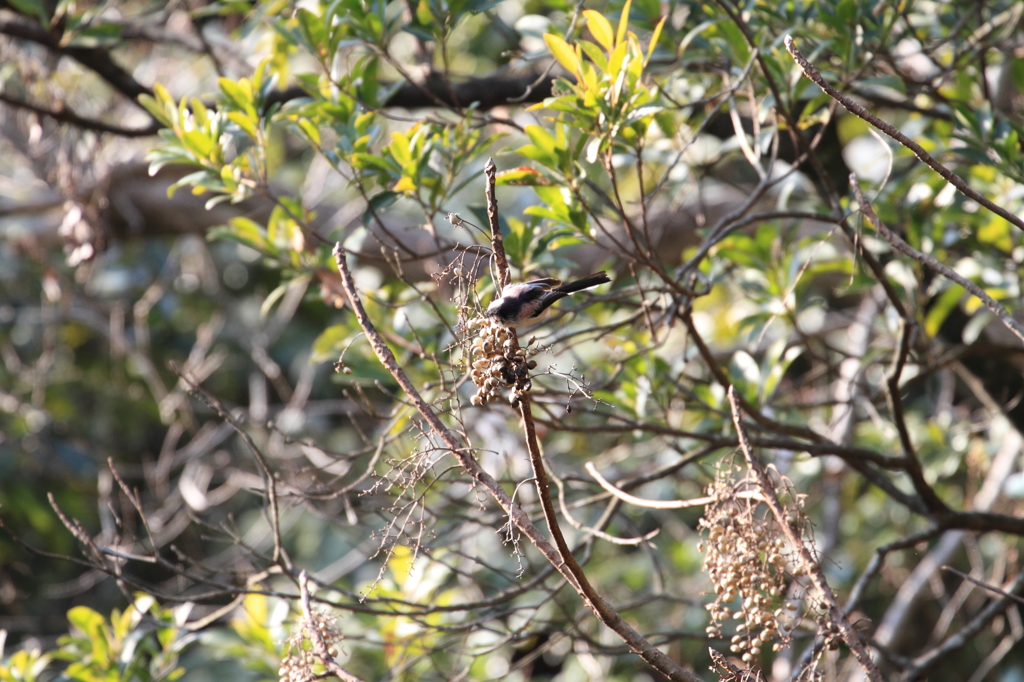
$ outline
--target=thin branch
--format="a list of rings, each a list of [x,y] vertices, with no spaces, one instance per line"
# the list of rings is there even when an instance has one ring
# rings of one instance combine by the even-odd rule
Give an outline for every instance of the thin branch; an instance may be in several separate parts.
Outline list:
[[[963,194],[1019,228],[1024,229],[1024,220],[989,200],[973,189],[961,178],[948,168],[937,161],[918,144],[891,125],[876,117],[854,101],[834,89],[824,78],[814,65],[809,62],[794,45],[792,37],[787,35],[785,39],[785,46],[793,58],[802,69],[805,75],[827,94],[845,107],[848,111],[861,118],[909,149],[923,162],[945,179]]]
[[[563,516],[570,524],[574,528],[586,534],[595,536],[613,544],[625,546],[636,546],[648,542],[660,533],[661,528],[657,528],[644,535],[631,538],[620,538],[612,535],[600,529],[586,526],[573,518],[565,502],[565,497],[564,493],[565,485],[558,477],[552,474],[551,478],[558,488],[559,506]]]
[[[0,101],[12,107],[29,111],[54,120],[58,122],[70,124],[82,129],[111,134],[129,138],[150,136],[156,134],[161,126],[155,122],[144,128],[127,128],[80,116],[70,109],[64,106],[59,106],[52,109],[17,99],[0,92]]]
[[[569,548],[559,525],[554,505],[551,499],[550,486],[539,445],[529,392],[525,392],[518,403],[524,429],[525,440],[543,513],[561,560],[571,577],[570,582],[584,600],[594,611],[600,620],[620,635],[627,644],[651,665],[671,679],[700,679],[682,668],[636,632],[637,639],[631,640],[633,630],[609,604],[598,594]],[[493,252],[498,273],[497,281],[504,287],[510,282],[509,266],[505,255],[498,217],[497,203],[494,191],[496,167],[490,158],[485,167],[485,192]],[[517,333],[511,328],[512,352],[518,350],[519,345]]]
[[[170,363],[171,368],[189,388],[189,392],[212,409],[235,430],[245,443],[258,464],[266,493],[268,506],[267,516],[272,529],[274,544],[273,561],[279,564],[283,561],[284,565],[291,564],[282,548],[278,502],[275,479],[263,454],[241,424],[216,397],[207,391],[173,363]]]
[[[876,548],[875,553],[869,563],[852,588],[844,606],[844,611],[848,615],[858,608],[868,584],[880,571],[888,554],[893,551],[911,548],[934,537],[942,532],[941,527],[934,525],[925,530]],[[797,664],[793,667],[794,673],[792,680],[801,679],[801,674],[824,644],[824,638],[818,635],[813,643],[804,650]]]
[[[941,569],[954,574],[963,579],[979,586],[989,591],[1002,595],[1022,604],[1024,604],[1024,598],[1001,589],[995,586],[973,577],[947,565],[942,565]]]
[[[499,292],[510,283],[510,270],[503,244],[500,228],[495,191],[496,179],[496,167],[492,158],[488,158],[484,168],[485,180],[485,195],[491,238],[491,244],[493,256],[499,275],[495,284]]]
[[[988,309],[1016,336],[1024,343],[1024,326],[1011,315],[1003,306],[988,295],[983,289],[934,258],[913,248],[897,235],[890,231],[879,219],[857,183],[855,178],[851,173],[851,185],[863,214],[877,231],[896,250],[912,258],[927,267],[953,281],[981,300]]]

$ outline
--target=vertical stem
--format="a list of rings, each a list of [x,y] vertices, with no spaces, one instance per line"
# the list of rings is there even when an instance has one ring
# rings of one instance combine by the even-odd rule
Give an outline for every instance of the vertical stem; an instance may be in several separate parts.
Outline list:
[[[822,599],[828,606],[831,619],[838,628],[843,640],[852,651],[870,682],[883,682],[880,673],[829,586],[819,565],[805,545],[798,529],[789,519],[786,511],[776,496],[775,487],[761,463],[755,458],[745,429],[742,423],[742,414],[737,394],[734,387],[730,385],[727,392],[741,450],[748,467],[754,475],[766,503],[772,512],[797,555],[803,568],[807,570],[810,580],[822,595]]]
[[[483,168],[486,180],[485,193],[487,212],[491,234],[491,245],[499,275],[498,287],[499,291],[510,283],[510,271],[502,240],[498,216],[498,207],[495,194],[496,172],[496,166],[490,157]]]

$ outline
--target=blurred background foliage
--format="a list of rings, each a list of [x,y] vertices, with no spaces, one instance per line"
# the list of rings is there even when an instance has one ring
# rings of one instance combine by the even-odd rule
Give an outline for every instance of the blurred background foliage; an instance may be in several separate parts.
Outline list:
[[[536,328],[535,408],[567,535],[591,579],[627,619],[679,662],[706,677],[709,645],[728,654],[729,641],[706,635],[711,588],[698,547],[700,508],[656,509],[624,504],[602,492],[584,465],[644,499],[699,498],[736,442],[721,376],[758,412],[754,444],[803,493],[827,576],[842,598],[864,577],[856,611],[893,677],[977,619],[993,595],[938,565],[1017,591],[1024,380],[1022,344],[963,288],[895,252],[858,214],[847,178],[855,172],[881,220],[913,246],[973,281],[1020,318],[1022,231],[966,198],[902,147],[838,107],[804,77],[781,43],[788,33],[831,83],[916,141],[993,202],[1021,216],[1024,188],[1021,142],[1024,82],[1023,2],[838,1],[813,2],[476,0],[285,2],[0,0],[0,520],[0,626],[6,634],[0,680],[276,679],[298,620],[296,575],[305,568],[318,587],[318,608],[337,618],[339,661],[362,679],[649,680],[657,677],[600,624],[428,435],[372,352],[346,305],[330,248],[342,240],[369,313],[419,388],[533,518],[540,518],[515,412],[506,405],[469,406],[466,321],[493,297],[481,168],[495,158],[502,231],[516,279],[609,271],[614,283],[558,304],[557,321]],[[945,680],[1019,680],[1024,673],[1017,606],[998,612],[958,650],[940,657]],[[793,645],[757,660],[769,680],[797,675],[816,624],[796,623]],[[993,512],[968,533],[926,502],[930,492],[955,511]],[[879,573],[864,573],[881,546],[933,528],[935,532],[886,555]],[[843,649],[815,659],[818,672],[853,678]],[[269,475],[278,494],[276,520],[264,492]]]

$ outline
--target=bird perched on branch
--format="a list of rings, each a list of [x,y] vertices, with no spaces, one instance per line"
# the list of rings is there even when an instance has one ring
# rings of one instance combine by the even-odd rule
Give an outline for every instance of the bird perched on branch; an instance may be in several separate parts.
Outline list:
[[[544,278],[522,283],[511,284],[503,288],[501,296],[495,299],[487,308],[486,316],[504,327],[515,327],[538,322],[549,307],[558,300],[578,291],[611,281],[603,270],[576,281],[564,284],[560,280],[553,278]]]

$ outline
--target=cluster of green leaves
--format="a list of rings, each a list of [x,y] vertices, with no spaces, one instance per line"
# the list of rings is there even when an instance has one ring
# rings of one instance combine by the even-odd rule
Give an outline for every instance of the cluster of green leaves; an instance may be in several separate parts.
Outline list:
[[[530,136],[535,145],[519,150],[522,154],[561,174],[568,181],[581,179],[575,173],[577,160],[583,157],[592,165],[603,154],[607,159],[616,148],[637,154],[642,147],[647,130],[655,115],[665,109],[656,103],[657,92],[643,82],[643,73],[657,44],[667,17],[662,17],[655,28],[645,55],[635,33],[627,30],[631,1],[627,0],[621,12],[618,28],[614,32],[608,20],[597,10],[583,10],[587,25],[598,44],[581,39],[572,46],[555,34],[545,34],[544,39],[556,60],[575,77],[575,83],[565,80],[560,81],[569,93],[553,97],[536,106],[562,113],[566,124],[590,136],[580,138],[580,147],[569,154],[558,154],[548,145],[540,145]],[[662,119],[671,130],[671,118]]]
[[[55,649],[45,652],[39,649],[21,649],[0,662],[0,682],[32,682],[51,678],[56,663],[66,662],[60,673],[60,679],[83,682],[172,682],[185,675],[185,669],[177,664],[184,649],[195,640],[195,636],[181,631],[179,627],[190,607],[173,610],[164,609],[149,595],[141,595],[122,612],[115,609],[108,620],[93,609],[83,606],[74,607],[66,614],[71,627],[69,633],[59,638]]]
[[[196,195],[208,192],[215,194],[207,203],[207,209],[227,200],[238,202],[248,197],[257,186],[253,174],[266,176],[266,126],[268,119],[261,115],[266,98],[274,87],[274,78],[266,78],[266,63],[256,71],[252,80],[243,78],[236,81],[225,78],[219,80],[220,91],[219,106],[213,113],[197,98],[184,98],[177,104],[165,88],[158,84],[154,88],[154,97],[142,96],[139,100],[165,128],[160,131],[165,142],[149,154],[152,174],[168,164],[181,164],[198,168],[168,188],[169,196],[181,187],[192,186]]]

